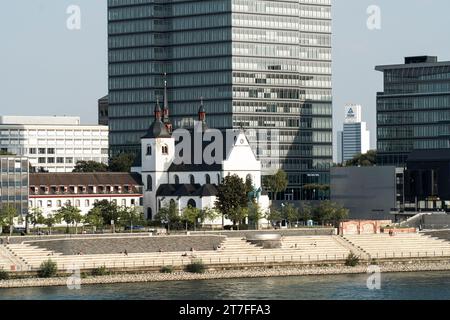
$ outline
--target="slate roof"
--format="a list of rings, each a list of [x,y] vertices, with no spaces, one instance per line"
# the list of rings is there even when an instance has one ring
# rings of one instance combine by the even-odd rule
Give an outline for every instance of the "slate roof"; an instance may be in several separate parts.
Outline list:
[[[101,173],[30,173],[29,178],[29,182],[30,186],[67,186],[71,185],[75,186],[82,185],[129,185],[131,186],[142,185],[141,175],[134,173],[123,173],[103,172]]]
[[[197,184],[161,184],[157,191],[157,196],[164,196],[168,197],[173,196],[181,197],[186,196],[190,197],[196,196],[201,197],[216,196],[218,192],[217,185],[207,184],[203,185]]]
[[[160,120],[155,120],[151,125],[147,131],[147,133],[141,138],[171,138],[171,135],[165,124]]]

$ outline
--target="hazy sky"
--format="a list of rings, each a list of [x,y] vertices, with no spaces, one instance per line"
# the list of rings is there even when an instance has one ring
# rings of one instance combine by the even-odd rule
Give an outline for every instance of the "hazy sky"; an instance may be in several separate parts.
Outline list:
[[[0,115],[80,115],[83,123],[97,123],[97,99],[107,94],[107,51],[106,0],[15,0],[5,2],[0,13]],[[375,104],[376,92],[383,90],[381,73],[374,71],[374,66],[380,64],[402,63],[404,55],[438,55],[440,60],[450,60],[450,20],[448,16],[450,9],[450,0],[333,0],[333,72],[334,124],[335,132],[341,128],[343,119],[343,106],[347,103],[363,104],[363,119],[369,123],[373,147],[375,147]],[[81,9],[81,30],[69,31],[66,26],[68,5],[78,5]],[[368,18],[367,9],[370,5],[377,5],[381,10],[381,30],[368,30],[366,23]]]

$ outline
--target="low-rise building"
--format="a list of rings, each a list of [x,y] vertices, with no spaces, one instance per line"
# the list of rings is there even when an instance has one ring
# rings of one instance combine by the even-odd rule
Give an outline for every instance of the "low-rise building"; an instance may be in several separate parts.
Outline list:
[[[30,173],[29,204],[30,208],[40,208],[44,216],[55,213],[60,208],[68,205],[76,207],[80,209],[83,215],[87,214],[94,206],[95,203],[105,200],[116,203],[118,206],[131,207],[141,207],[143,197],[141,180],[139,175],[128,173],[115,173],[108,172],[104,173]]]
[[[10,152],[17,155],[28,157],[31,165],[37,171],[60,172],[72,172],[77,161],[94,161],[108,164],[108,127],[97,125],[80,125],[80,117],[49,117],[27,116],[0,116],[0,150]]]

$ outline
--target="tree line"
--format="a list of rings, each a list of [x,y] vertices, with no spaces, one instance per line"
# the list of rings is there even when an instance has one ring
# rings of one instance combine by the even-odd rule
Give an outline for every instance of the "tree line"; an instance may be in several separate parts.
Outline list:
[[[36,229],[37,226],[44,225],[50,229],[50,234],[53,227],[64,222],[66,225],[66,232],[69,233],[69,227],[75,228],[75,233],[78,233],[78,228],[81,224],[92,227],[93,231],[107,227],[111,227],[112,223],[115,228],[124,228],[129,226],[132,231],[133,226],[145,225],[146,221],[144,214],[134,207],[122,207],[113,202],[103,200],[94,204],[93,208],[84,216],[79,208],[68,205],[62,207],[52,214],[44,216],[41,208],[32,208],[28,214],[24,217],[20,216],[16,208],[10,205],[4,205],[0,210],[0,227],[9,227],[11,236],[14,228],[14,220],[17,218],[24,219],[27,224],[31,225]]]
[[[94,161],[77,161],[75,166],[73,172],[78,173],[108,172],[130,172],[135,159],[135,155],[127,153],[121,153],[114,157],[109,160],[109,165]]]

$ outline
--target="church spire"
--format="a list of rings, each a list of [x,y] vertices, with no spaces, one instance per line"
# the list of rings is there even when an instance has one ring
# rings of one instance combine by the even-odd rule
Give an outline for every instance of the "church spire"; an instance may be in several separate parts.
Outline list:
[[[163,114],[163,121],[170,133],[171,131],[172,133],[172,125],[169,118],[169,106],[168,99],[167,80],[167,73],[164,73],[164,91]]]
[[[206,118],[206,113],[203,102],[203,97],[201,97],[201,101],[199,110],[198,111],[198,120],[202,122],[205,122]]]
[[[169,107],[168,103],[168,99],[167,84],[167,73],[165,73],[164,76],[164,102],[163,109],[168,111]]]

